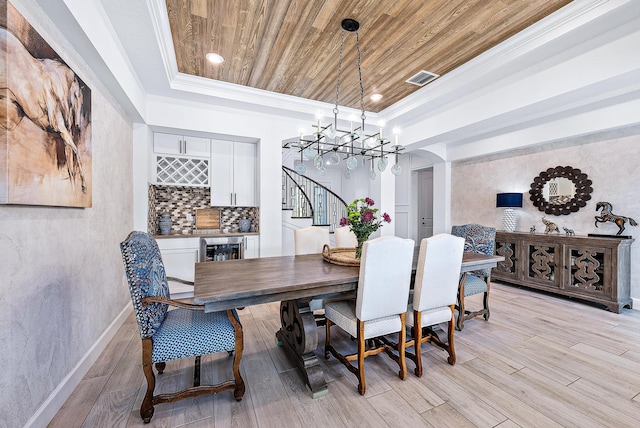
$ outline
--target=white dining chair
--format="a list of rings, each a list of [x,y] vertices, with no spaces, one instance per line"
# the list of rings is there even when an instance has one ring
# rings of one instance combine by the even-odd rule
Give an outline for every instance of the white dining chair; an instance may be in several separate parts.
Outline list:
[[[385,236],[364,242],[360,268],[356,300],[331,301],[325,303],[326,330],[325,349],[325,359],[331,354],[359,378],[358,391],[362,396],[366,392],[365,369],[364,361],[365,357],[385,352],[399,364],[399,378],[406,379],[406,368],[404,346],[406,337],[405,328],[405,321],[411,278],[414,244],[413,240],[389,236]],[[330,327],[336,325],[353,337],[357,337],[357,353],[343,356],[331,343]],[[398,334],[399,351],[397,357],[391,348],[381,341],[379,337],[394,333]],[[350,361],[357,361],[357,367],[352,365]]]
[[[357,239],[355,234],[351,230],[349,226],[344,226],[346,227],[341,227],[334,230],[334,235],[335,239],[336,247],[343,248],[355,248],[357,245]]]
[[[318,254],[322,253],[324,245],[330,245],[329,230],[325,228],[313,226],[306,227],[294,230],[295,255]],[[309,303],[310,310],[315,312],[323,309],[323,299],[312,299]],[[321,324],[324,320],[319,313],[319,320]]]
[[[329,245],[330,242],[328,229],[316,226],[310,226],[294,230],[295,255],[316,254],[321,254],[325,244]]]
[[[414,354],[405,351],[406,355],[416,364],[414,372],[418,377],[422,376],[421,344],[429,342],[445,350],[449,355],[447,360],[449,364],[454,365],[456,360],[454,344],[455,318],[455,307],[464,248],[464,238],[453,236],[449,234],[439,234],[428,238],[424,238],[421,242],[412,299],[407,309],[406,325],[412,333],[405,345],[405,349],[414,346]],[[447,342],[443,342],[432,327],[447,322]]]

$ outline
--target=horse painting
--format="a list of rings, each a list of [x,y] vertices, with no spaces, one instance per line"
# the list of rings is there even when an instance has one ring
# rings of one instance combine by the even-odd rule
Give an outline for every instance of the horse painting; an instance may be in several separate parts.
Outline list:
[[[618,236],[625,230],[625,223],[628,222],[632,226],[637,226],[637,222],[633,218],[622,216],[616,215],[612,213],[612,205],[607,202],[598,202],[596,205],[596,211],[601,210],[600,216],[595,216],[595,226],[598,227],[598,223],[613,222],[619,227],[619,231],[615,234]]]
[[[15,8],[11,3],[2,1],[6,4],[4,20],[0,23],[0,71],[0,119],[0,204],[40,205],[82,207],[90,207],[92,198],[91,90],[58,54]]]

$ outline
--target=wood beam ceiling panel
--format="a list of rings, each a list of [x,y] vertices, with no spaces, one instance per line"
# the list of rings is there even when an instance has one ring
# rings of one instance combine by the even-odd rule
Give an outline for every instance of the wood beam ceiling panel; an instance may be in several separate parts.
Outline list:
[[[403,81],[422,69],[443,75],[453,70],[567,4],[570,0],[485,1],[479,0],[384,0],[166,0],[179,72],[330,103],[335,103],[335,96],[342,18],[353,18],[361,23],[359,31],[366,110],[377,112],[420,89]],[[360,94],[356,63],[355,35],[346,33],[339,104],[360,109]],[[217,52],[225,58],[224,64],[214,65],[203,59],[208,52]],[[385,96],[379,103],[372,103],[368,97],[377,91]]]

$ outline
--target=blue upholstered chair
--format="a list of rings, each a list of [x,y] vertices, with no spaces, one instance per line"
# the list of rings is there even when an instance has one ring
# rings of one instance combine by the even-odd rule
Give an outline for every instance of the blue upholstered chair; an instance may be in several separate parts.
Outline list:
[[[141,232],[132,232],[120,246],[130,290],[131,298],[142,341],[142,355],[143,369],[147,382],[147,390],[139,412],[145,424],[151,421],[156,404],[175,401],[203,394],[213,394],[226,390],[233,389],[234,398],[239,402],[245,393],[245,386],[239,370],[243,347],[243,332],[236,311],[204,313],[204,307],[170,299],[167,280],[159,249],[155,241],[149,234]],[[177,392],[154,395],[155,377],[153,370],[154,362],[159,374],[163,373],[167,361],[195,357],[194,386]],[[234,355],[233,362],[233,379],[214,385],[200,385],[200,356],[219,352],[227,352]],[[177,306],[174,310],[168,311],[168,305]]]
[[[482,315],[486,321],[490,318],[489,300],[491,268],[464,273],[461,277],[458,293],[458,316],[456,324],[458,330],[462,330],[464,326],[464,321]],[[452,235],[465,238],[465,242],[464,251],[490,255],[495,255],[495,241],[496,229],[492,227],[488,227],[477,224],[467,224],[465,225],[452,227]],[[465,306],[464,298],[470,296],[484,292],[483,303],[483,308],[476,311],[470,311]]]
[[[411,277],[414,244],[413,240],[386,236],[364,242],[359,274],[359,279],[356,299],[325,302],[326,329],[325,358],[329,358],[330,353],[359,378],[358,391],[364,396],[366,389],[364,359],[368,356],[377,354],[384,351],[394,359],[400,367],[399,378],[406,379],[406,368],[404,348],[406,336],[404,328]],[[349,355],[343,355],[336,350],[331,343],[330,327],[334,324],[353,337],[357,338],[358,347],[356,353]],[[394,354],[392,348],[378,338],[393,333],[398,333],[398,356]],[[352,365],[350,361],[357,361],[357,367]]]

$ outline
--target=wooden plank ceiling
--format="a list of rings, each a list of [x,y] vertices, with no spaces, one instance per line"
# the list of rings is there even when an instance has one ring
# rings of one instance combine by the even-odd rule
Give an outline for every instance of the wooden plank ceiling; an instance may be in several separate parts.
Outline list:
[[[378,112],[421,88],[404,82],[420,70],[426,70],[442,76],[531,25],[570,2],[569,0],[266,0],[166,0],[179,72],[335,104],[341,28],[341,20],[352,17],[360,23],[359,35],[366,111]],[[343,69],[340,90],[340,105],[360,108],[354,33],[345,33]],[[226,59],[221,65],[210,64],[205,58],[207,52],[216,52]],[[368,98],[373,93],[382,93],[383,99],[375,103]]]

